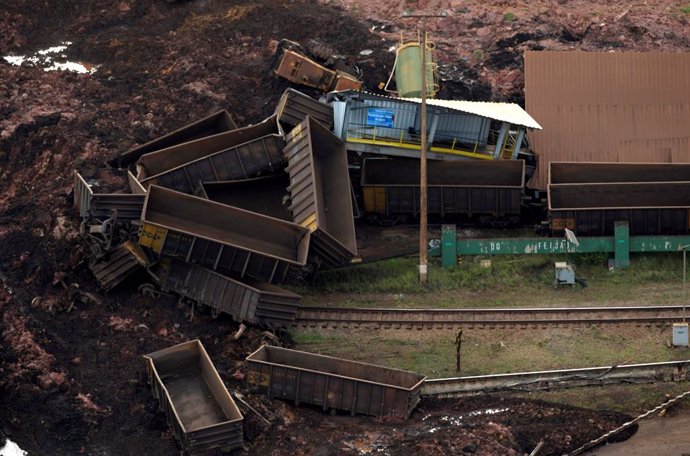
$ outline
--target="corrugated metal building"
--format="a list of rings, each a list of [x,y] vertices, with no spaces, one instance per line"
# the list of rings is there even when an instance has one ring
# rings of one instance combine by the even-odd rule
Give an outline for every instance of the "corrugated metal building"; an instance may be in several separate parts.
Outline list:
[[[428,158],[441,160],[464,159],[514,159],[518,157],[526,129],[541,129],[539,124],[517,104],[428,99],[427,104]],[[330,93],[334,114],[334,130],[336,135],[347,143],[348,150],[396,156],[412,157],[416,158],[420,155],[421,99],[413,98],[397,98],[357,91],[347,91]]]
[[[538,169],[528,186],[537,189],[546,189],[548,164],[552,161],[603,162],[646,162],[669,163],[690,162],[690,53],[614,53],[592,52],[543,52],[527,51],[525,55],[525,85],[526,109],[542,126],[543,130],[529,131],[528,136],[531,147],[539,156]]]

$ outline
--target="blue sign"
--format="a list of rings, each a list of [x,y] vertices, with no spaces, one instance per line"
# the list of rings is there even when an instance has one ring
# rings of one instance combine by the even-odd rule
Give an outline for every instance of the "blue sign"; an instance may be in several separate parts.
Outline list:
[[[367,126],[378,126],[392,128],[394,119],[394,112],[390,110],[381,109],[375,108],[369,108],[367,114]]]

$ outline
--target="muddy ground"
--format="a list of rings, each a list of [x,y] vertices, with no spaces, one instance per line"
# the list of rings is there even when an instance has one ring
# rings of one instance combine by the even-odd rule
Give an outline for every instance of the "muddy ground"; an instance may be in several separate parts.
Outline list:
[[[71,207],[73,169],[94,180],[104,175],[109,158],[223,107],[230,111],[240,126],[258,122],[267,116],[288,84],[275,78],[268,69],[278,39],[302,41],[317,37],[345,55],[363,71],[366,88],[373,90],[386,79],[394,56],[389,50],[401,32],[413,30],[415,22],[398,18],[404,8],[448,9],[450,18],[429,20],[428,27],[438,45],[443,97],[522,102],[522,52],[526,49],[643,50],[686,50],[690,27],[678,1],[634,3],[590,1],[536,1],[367,2],[354,0],[240,2],[213,0],[135,0],[82,2],[9,0],[0,5],[0,55],[26,55],[70,41],[55,59],[75,61],[96,72],[44,71],[45,61],[14,66],[0,58],[0,383],[0,430],[32,455],[126,455],[174,453],[176,446],[146,384],[142,354],[192,338],[201,339],[230,389],[244,391],[242,359],[264,340],[260,331],[253,330],[237,343],[231,337],[238,327],[230,320],[197,313],[192,323],[186,319],[189,309],[170,298],[154,300],[136,295],[136,280],[108,294],[100,293],[85,267],[78,237],[78,221]],[[247,396],[248,400],[273,421],[269,428],[246,410],[247,454],[393,454],[524,454],[545,437],[547,444],[540,454],[560,454],[626,420],[623,416],[498,397],[478,397],[461,401],[423,402],[408,423],[325,415],[316,410]],[[79,301],[77,289],[97,297]]]

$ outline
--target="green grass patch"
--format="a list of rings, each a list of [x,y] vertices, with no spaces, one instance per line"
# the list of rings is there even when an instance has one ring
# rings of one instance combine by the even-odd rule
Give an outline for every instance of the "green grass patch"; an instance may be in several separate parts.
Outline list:
[[[328,330],[322,338],[315,335],[314,331],[296,332],[294,338],[297,349],[366,362],[417,372],[432,377],[450,377],[460,375],[482,375],[529,371],[589,367],[689,359],[690,348],[670,348],[671,327],[646,329],[625,326],[615,328],[601,327],[552,328],[534,330],[507,329],[503,330],[464,330],[461,354],[461,372],[455,372],[456,360],[455,331],[442,330],[424,331],[381,330],[377,331],[353,330]]]
[[[398,258],[319,272],[313,285],[296,287],[296,291],[304,295],[326,293],[347,293],[355,295],[373,293],[426,293],[452,290],[485,291],[518,291],[522,289],[552,289],[555,282],[554,261],[567,261],[575,266],[577,275],[586,278],[589,285],[605,295],[607,287],[613,289],[650,283],[682,283],[682,259],[681,255],[663,254],[634,255],[630,269],[615,271],[608,270],[608,254],[587,254],[583,255],[526,255],[461,258],[457,266],[445,269],[436,264],[430,265],[428,282],[422,286],[418,280],[418,260],[414,258]],[[489,259],[492,265],[487,268],[481,266],[479,259]]]
[[[297,292],[304,294],[304,305],[328,305],[348,307],[388,307],[431,308],[588,306],[681,304],[686,298],[682,274],[682,254],[632,254],[630,269],[617,271],[607,269],[609,254],[566,255],[532,255],[463,257],[455,267],[444,269],[436,262],[430,266],[428,283],[420,286],[417,275],[418,259],[400,258],[320,272],[313,286],[298,287]],[[297,349],[418,372],[432,378],[599,366],[629,363],[690,359],[690,348],[670,348],[671,328],[599,327],[484,330],[465,329],[461,355],[461,372],[456,372],[455,331],[443,330],[426,331],[382,330],[322,330],[296,331],[293,336]],[[529,396],[593,408],[606,408],[636,414],[662,402],[665,394],[676,385],[663,385],[584,388],[555,392],[534,393]],[[556,261],[567,261],[575,266],[576,274],[587,279],[588,288],[554,287]],[[481,259],[491,259],[490,268],[480,266]]]
[[[690,14],[690,4],[685,6],[684,6],[680,8],[681,12],[683,12],[685,14]]]
[[[515,14],[511,12],[508,12],[504,14],[503,19],[504,22],[509,22],[507,23],[513,22],[517,20],[517,18]]]

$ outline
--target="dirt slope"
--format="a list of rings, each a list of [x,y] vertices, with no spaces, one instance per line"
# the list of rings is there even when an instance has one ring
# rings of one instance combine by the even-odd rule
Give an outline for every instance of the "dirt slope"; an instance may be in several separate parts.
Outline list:
[[[188,309],[171,299],[156,301],[134,296],[134,283],[108,295],[100,293],[82,263],[84,255],[78,246],[76,218],[71,208],[72,171],[76,168],[88,178],[105,179],[106,160],[136,144],[143,143],[221,107],[230,110],[240,126],[259,121],[269,114],[286,85],[267,71],[278,39],[285,38],[301,41],[317,37],[356,62],[365,74],[365,85],[372,90],[387,77],[394,56],[389,50],[402,31],[414,29],[415,21],[398,18],[403,8],[449,9],[450,18],[429,20],[428,27],[436,44],[443,82],[441,97],[522,101],[521,53],[525,49],[651,50],[675,51],[688,49],[688,18],[679,2],[512,1],[490,2],[369,2],[348,0],[279,2],[127,0],[82,2],[9,0],[0,5],[0,55],[26,55],[70,41],[63,58],[97,69],[92,75],[43,70],[40,64],[11,65],[0,59],[0,377],[0,430],[33,454],[164,454],[176,448],[144,381],[141,354],[190,338],[201,338],[229,386],[242,389],[242,382],[232,379],[241,359],[260,343],[260,336],[253,332],[239,345],[229,338],[236,324],[199,315],[192,324],[184,318]],[[396,447],[423,454],[458,454],[464,448],[480,454],[517,454],[531,450],[535,438],[524,439],[516,422],[484,420],[467,428],[472,436],[444,429],[453,447],[414,426],[404,432],[402,425],[339,417],[325,418],[319,412],[280,405],[270,432],[248,419],[249,454],[371,454],[348,434],[385,443],[391,454],[402,454]],[[572,422],[544,420],[554,436],[545,454],[556,454],[625,418],[582,411],[579,435],[569,435]],[[76,302],[60,281],[97,295],[100,302]],[[485,404],[433,405],[438,419],[457,406],[476,411]],[[533,403],[531,410],[552,410],[551,406]],[[315,430],[297,438],[306,426]],[[321,438],[332,429],[329,439]]]

